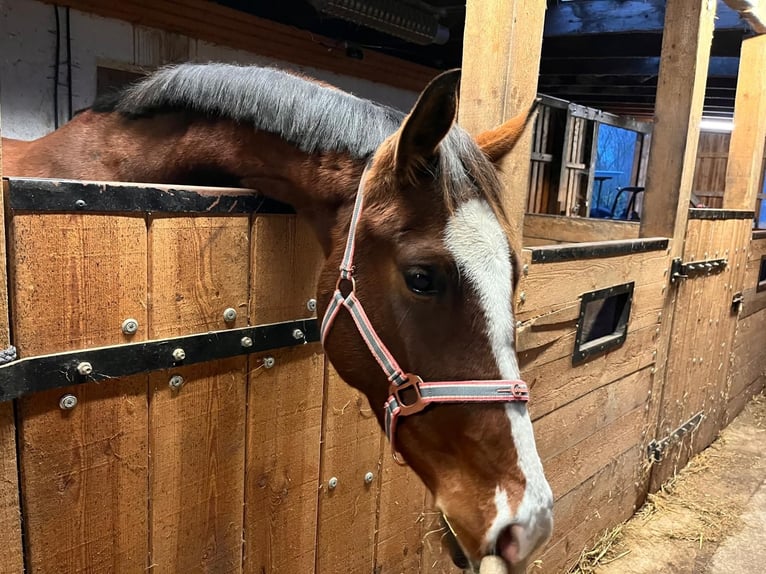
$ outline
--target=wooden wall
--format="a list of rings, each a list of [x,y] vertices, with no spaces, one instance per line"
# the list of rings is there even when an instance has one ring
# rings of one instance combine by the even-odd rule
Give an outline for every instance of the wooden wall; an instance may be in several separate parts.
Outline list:
[[[766,257],[766,232],[754,232],[746,254],[746,263],[743,280],[742,291],[744,302],[737,318],[736,331],[732,348],[731,361],[728,377],[727,400],[725,411],[726,424],[740,412],[749,398],[763,390],[766,382],[766,322],[766,289],[756,290],[762,263]]]
[[[439,572],[446,561],[424,487],[409,469],[397,466],[365,399],[338,378],[316,343],[274,353],[275,367],[264,369],[261,357],[237,358],[40,393],[17,401],[18,443],[13,429],[12,404],[2,404],[3,475],[0,514],[4,544],[0,554],[0,572],[21,573],[17,499],[21,495],[24,527],[24,557],[28,573],[130,572],[337,572],[340,564],[348,572]],[[14,214],[9,227],[14,340],[23,356],[306,317],[322,255],[309,229],[292,216],[154,216]],[[59,409],[59,398],[68,391],[77,397],[78,405],[70,412]],[[141,325],[134,336],[123,335],[120,323],[130,316]],[[238,313],[235,323],[224,323],[223,311],[232,306]],[[186,383],[176,392],[167,383],[177,373]],[[19,451],[20,486],[16,484],[15,448]],[[328,488],[329,478],[337,477],[337,488]]]
[[[518,316],[517,344],[523,377],[531,386],[530,411],[534,421],[537,443],[555,498],[555,534],[539,557],[542,561],[540,572],[564,572],[576,559],[582,549],[606,529],[630,516],[644,496],[642,474],[646,468],[646,443],[653,427],[649,407],[653,382],[658,330],[669,261],[666,250],[611,256],[579,256],[575,259],[548,263],[534,263],[535,252],[547,258],[567,247],[528,248],[523,251],[524,273],[517,292],[519,309]],[[572,356],[582,293],[635,281],[635,288],[627,339],[620,347],[573,367]],[[635,242],[625,241],[610,244],[625,246]]]

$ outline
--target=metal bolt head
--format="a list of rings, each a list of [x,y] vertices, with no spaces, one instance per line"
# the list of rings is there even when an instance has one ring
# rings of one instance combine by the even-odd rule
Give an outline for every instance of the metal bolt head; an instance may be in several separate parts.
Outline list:
[[[93,370],[91,363],[86,361],[82,361],[77,366],[77,372],[81,375],[86,376],[91,374]]]
[[[274,367],[275,365],[275,358],[271,356],[267,356],[263,358],[263,365],[266,369],[270,369]]]
[[[337,487],[338,481],[337,477],[331,477],[328,482],[328,489],[333,490]]]
[[[232,322],[236,320],[237,316],[237,311],[233,308],[228,308],[224,310],[223,315],[224,321],[228,322]]]
[[[253,346],[253,341],[251,337],[246,336],[241,338],[241,346],[244,348],[249,348]]]
[[[59,407],[63,410],[71,410],[75,408],[78,402],[77,397],[71,394],[64,394],[60,399],[59,403]]]
[[[297,340],[301,340],[305,338],[303,331],[299,329],[295,329],[293,332],[293,338]]]
[[[182,361],[187,357],[183,348],[177,348],[173,350],[172,355],[173,359],[177,362]]]
[[[309,299],[307,302],[307,309],[311,312],[315,312],[317,307],[317,303],[316,299]]]
[[[75,201],[75,206],[79,209],[85,208],[87,204],[86,203],[84,200],[80,199],[79,199]]]
[[[128,318],[123,321],[122,326],[122,332],[127,335],[131,335],[136,333],[138,329],[138,321],[132,318]]]
[[[523,303],[526,301],[526,294],[525,292],[521,292],[519,296],[519,300],[522,304]]]
[[[524,264],[522,268],[523,275],[528,276],[529,272],[529,266],[528,264]]]
[[[175,375],[170,378],[169,383],[169,387],[173,390],[179,390],[183,386],[184,382],[184,378],[180,375]]]
[[[374,476],[373,472],[370,471],[366,473],[364,477],[364,482],[367,484],[371,484],[373,480]]]

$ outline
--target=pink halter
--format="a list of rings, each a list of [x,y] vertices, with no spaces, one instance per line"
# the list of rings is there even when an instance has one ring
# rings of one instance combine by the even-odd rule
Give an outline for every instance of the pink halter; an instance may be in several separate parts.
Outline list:
[[[529,397],[527,384],[520,380],[478,380],[435,382],[424,382],[419,376],[404,372],[378,336],[355,293],[354,256],[356,230],[363,208],[363,191],[365,179],[369,168],[369,163],[361,178],[350,224],[344,256],[340,265],[340,274],[333,297],[325,313],[320,332],[323,345],[341,308],[348,310],[362,338],[389,380],[389,397],[385,404],[385,429],[396,459],[399,463],[398,453],[395,445],[395,432],[398,417],[419,413],[432,403],[507,402],[527,402]],[[350,283],[350,291],[344,297],[340,288],[343,283]],[[402,392],[410,389],[414,397],[405,401]]]

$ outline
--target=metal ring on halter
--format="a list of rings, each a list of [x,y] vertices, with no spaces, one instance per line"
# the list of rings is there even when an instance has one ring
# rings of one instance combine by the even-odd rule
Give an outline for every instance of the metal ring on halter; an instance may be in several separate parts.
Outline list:
[[[426,408],[427,404],[423,399],[420,388],[420,386],[423,382],[419,376],[410,373],[406,373],[404,382],[399,384],[391,383],[389,390],[389,395],[395,398],[399,406],[399,416],[406,416],[420,412]],[[402,392],[411,389],[415,392],[415,400],[407,402],[401,395]]]

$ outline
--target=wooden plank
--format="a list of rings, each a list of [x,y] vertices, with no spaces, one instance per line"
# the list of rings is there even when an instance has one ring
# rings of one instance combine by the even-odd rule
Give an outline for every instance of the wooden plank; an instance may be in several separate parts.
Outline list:
[[[275,367],[265,370],[259,357],[251,359],[248,391],[245,529],[244,533],[245,555],[244,572],[314,572],[316,553],[325,549],[317,546],[317,518],[325,360],[319,345],[307,345],[286,352],[274,353]],[[259,324],[310,316],[306,301],[314,296],[317,276],[322,264],[321,250],[308,225],[294,216],[255,216],[252,223],[252,249],[250,315],[252,323]]]
[[[125,0],[119,3],[96,0],[48,0],[49,5],[53,3],[83,11],[181,34],[194,38],[305,66],[313,67],[419,92],[435,74],[436,70],[373,51],[365,51],[363,60],[347,57],[345,46],[334,50],[335,41],[301,29],[256,17],[240,11],[203,0]]]
[[[380,480],[380,493],[377,514],[378,518],[374,572],[402,572],[415,573],[421,571],[424,546],[424,506],[427,490],[415,473],[408,467],[397,464],[393,459],[386,443],[387,439],[381,435],[382,465]]]
[[[518,303],[517,320],[524,321],[547,312],[556,306],[577,300],[583,293],[632,281],[639,285],[657,282],[663,278],[669,262],[665,251],[653,251],[631,255],[593,259],[557,262],[530,265],[529,274],[521,278],[516,294]]]
[[[2,403],[0,407],[0,549],[0,574],[13,574],[23,571],[23,556],[17,458],[16,429],[13,403]],[[8,285],[5,218],[1,218],[0,226],[0,348],[5,349],[10,345],[10,337],[8,303]],[[4,213],[5,192],[3,184],[3,192],[0,196],[0,213]],[[0,140],[0,181],[2,178],[2,144]]]
[[[245,361],[243,357],[155,373],[150,376],[151,521],[150,558],[153,572],[241,572],[245,433]],[[247,325],[249,240],[249,221],[247,216],[154,218],[149,227],[150,294],[149,322],[151,339]],[[171,375],[182,375],[186,382],[180,390],[172,390],[168,384]],[[238,311],[237,320],[226,323],[222,311],[230,307]]]
[[[754,209],[756,196],[760,192],[763,173],[763,158],[766,147],[766,76],[763,72],[766,67],[766,35],[744,39],[742,43],[734,116],[734,126],[731,136],[726,174],[726,185],[723,205],[725,209]]]
[[[545,474],[550,484],[556,499],[558,499],[598,472],[608,461],[635,447],[640,441],[645,422],[646,409],[641,406],[622,416],[565,451],[544,461]]]
[[[27,566],[31,572],[142,572],[147,566],[148,516],[147,377],[139,376],[97,384],[89,384],[42,393],[19,401],[20,449]],[[140,328],[132,340],[146,338],[147,274],[146,226],[143,218],[78,215],[19,215],[11,220],[14,333],[20,354],[24,356],[124,342],[129,338],[121,332],[121,322],[129,316],[138,320]],[[63,411],[58,408],[59,397],[70,391],[80,400],[73,411]]]
[[[515,0],[468,0],[466,4],[465,34],[463,44],[463,66],[460,96],[459,123],[473,135],[492,128],[529,107],[536,96],[546,1],[542,0],[525,1]],[[514,245],[521,245],[523,220],[527,198],[522,191],[528,188],[532,131],[530,126],[501,166],[501,180],[509,192],[506,196],[506,212],[511,214],[512,240]]]
[[[673,257],[680,255],[682,247],[682,238],[686,229],[687,209],[694,172],[699,133],[715,15],[715,5],[705,0],[668,0],[666,7],[661,60],[658,82],[652,143],[649,159],[643,217],[641,221],[641,237],[662,236],[675,238],[672,249]]]
[[[557,242],[583,242],[638,238],[639,232],[639,224],[634,222],[569,217],[556,215],[526,214],[524,221],[524,239],[531,238],[539,238],[550,239]]]
[[[757,34],[766,34],[766,4],[761,0],[725,0],[727,5],[738,12],[741,17],[748,22],[753,30]]]
[[[547,460],[560,455],[622,416],[633,410],[646,404],[649,398],[648,394],[651,386],[651,377],[648,369],[645,368],[585,394],[542,417],[537,418],[534,425],[536,442],[541,458]],[[640,437],[636,436],[635,442],[638,443]]]
[[[372,572],[374,565],[375,530],[378,488],[376,484],[366,485],[363,478],[367,472],[380,473],[380,428],[365,397],[340,379],[334,369],[328,365],[325,376],[325,403],[322,440],[321,481],[319,495],[319,520],[317,540],[316,574],[335,574],[340,563],[348,572]],[[328,487],[329,478],[337,478],[337,486],[333,490]]]
[[[244,534],[244,572],[314,572],[316,553],[324,551],[323,547],[316,548],[317,515],[324,359],[318,344],[312,344],[273,354],[276,366],[267,370],[256,362],[251,363],[248,400],[247,465],[245,488],[246,496]]]
[[[582,549],[602,535],[604,531],[615,526],[632,515],[643,500],[638,469],[643,462],[644,451],[639,446],[635,446],[612,460],[598,473],[559,499],[554,506],[554,514],[556,518],[556,533],[540,558],[542,571],[547,572],[567,572],[576,561]]]
[[[656,328],[650,327],[631,334],[623,346],[613,351],[573,368],[569,356],[541,365],[530,368],[522,367],[522,375],[530,386],[533,399],[529,404],[530,413],[533,419],[537,419],[562,407],[595,390],[608,385],[614,381],[643,369],[654,363],[654,340],[656,336]]]
[[[726,405],[725,424],[729,424],[744,408],[751,399],[758,394],[763,392],[766,387],[766,376],[762,376],[755,380],[747,387],[737,395],[732,398]]]

